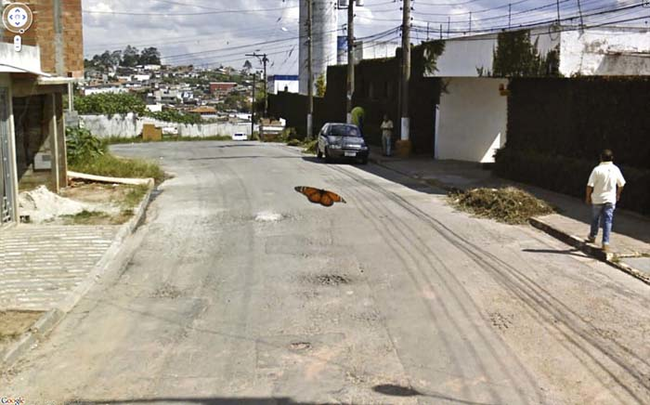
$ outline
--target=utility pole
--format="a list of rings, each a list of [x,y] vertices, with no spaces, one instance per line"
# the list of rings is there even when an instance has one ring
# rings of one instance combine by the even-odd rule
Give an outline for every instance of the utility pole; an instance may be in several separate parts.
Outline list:
[[[267,68],[267,64],[269,60],[266,53],[262,54],[253,53],[251,54],[247,54],[244,56],[253,57],[257,57],[263,65],[264,73],[264,98],[265,96],[264,105],[264,117],[268,117],[268,85]]]
[[[472,28],[472,13],[470,10],[469,15],[469,33],[471,36]]]
[[[580,27],[581,33],[584,29],[584,21],[581,7],[581,3],[580,0],[577,0],[577,4],[579,13],[580,21]]]
[[[313,115],[314,103],[313,98],[314,94],[313,71],[313,66],[312,55],[313,49],[312,44],[313,5],[313,0],[307,0],[307,38],[308,68],[308,102],[307,125],[307,131],[306,138],[310,141],[313,137]]]
[[[560,12],[560,0],[556,0],[556,4],[557,18],[557,24],[560,25],[560,19],[561,21]]]
[[[401,129],[400,136],[402,145],[398,145],[398,151],[402,154],[409,154],[411,149],[410,142],[410,128],[409,105],[409,90],[411,71],[410,27],[411,17],[411,0],[403,0],[403,7],[402,43],[402,78],[401,113]]]
[[[348,7],[347,37],[348,55],[347,78],[347,87],[346,110],[347,113],[346,120],[349,125],[352,121],[352,117],[351,113],[353,108],[352,101],[354,93],[355,81],[355,68],[354,21],[354,0],[348,0]]]
[[[508,29],[512,28],[511,27],[511,4],[509,4],[508,7]]]
[[[254,130],[255,115],[256,93],[256,74],[257,73],[253,72],[252,93],[251,114],[251,139],[253,138]]]
[[[448,16],[447,29],[447,38],[451,37],[450,36],[450,28],[451,18],[452,17]]]

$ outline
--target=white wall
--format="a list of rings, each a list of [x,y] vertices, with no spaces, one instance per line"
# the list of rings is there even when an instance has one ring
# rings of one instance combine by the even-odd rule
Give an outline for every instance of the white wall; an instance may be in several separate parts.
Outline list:
[[[487,72],[492,70],[494,52],[497,46],[497,34],[486,34],[446,40],[443,54],[438,58],[437,63],[438,71],[429,73],[430,76],[443,77],[479,77],[477,69],[483,68]],[[542,55],[546,55],[547,52],[560,44],[560,33],[549,34],[549,29],[537,29],[531,31],[531,42],[534,43],[537,41],[538,49]]]
[[[443,81],[447,83],[446,89],[448,93],[441,94],[439,129],[436,148],[438,159],[449,159],[487,163],[494,162],[494,152],[505,144],[506,140],[507,112],[507,97],[500,95],[499,88],[500,84],[507,85],[507,80],[486,78],[450,78]]]
[[[268,89],[270,94],[277,94],[284,91],[286,85],[287,89],[288,87],[288,92],[293,93],[299,93],[299,81],[295,80],[275,80],[271,82],[272,87]]]
[[[577,31],[562,32],[561,45],[560,71],[564,76],[569,77],[577,73],[584,75],[650,75],[650,31],[644,30],[619,28],[615,30],[591,29],[583,32]]]
[[[11,68],[23,69],[32,72],[41,72],[40,48],[33,46],[29,46],[23,45],[20,52],[15,52],[13,43],[8,43],[0,42],[0,71],[12,72]]]
[[[236,133],[244,133],[250,136],[250,124],[215,123],[196,125],[197,124],[190,125],[164,122],[148,118],[136,118],[132,113],[125,116],[117,115],[110,117],[102,115],[84,115],[80,116],[83,127],[87,128],[91,133],[100,138],[118,137],[129,138],[134,138],[142,134],[143,125],[146,123],[152,123],[163,128],[175,128],[179,136],[193,137],[226,136],[231,136]]]
[[[85,88],[83,91],[85,96],[87,96],[95,94],[113,94],[126,93],[129,91],[125,88],[121,87],[97,87],[95,88]]]

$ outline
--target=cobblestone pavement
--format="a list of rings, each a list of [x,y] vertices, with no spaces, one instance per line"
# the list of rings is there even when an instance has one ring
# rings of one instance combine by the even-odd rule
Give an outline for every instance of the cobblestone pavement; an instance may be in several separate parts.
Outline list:
[[[72,290],[85,279],[111,245],[120,226],[73,226],[23,225],[3,230],[0,234],[0,310],[35,310],[44,311],[52,308]]]

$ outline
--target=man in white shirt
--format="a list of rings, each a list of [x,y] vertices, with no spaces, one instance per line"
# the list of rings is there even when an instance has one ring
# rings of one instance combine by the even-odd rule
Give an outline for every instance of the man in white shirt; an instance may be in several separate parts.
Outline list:
[[[393,123],[385,113],[383,121],[380,127],[382,131],[382,147],[384,156],[391,156],[391,148],[393,127]]]
[[[586,203],[592,205],[592,217],[590,234],[587,240],[591,243],[595,243],[599,227],[602,226],[603,230],[602,248],[606,253],[609,249],[610,237],[613,220],[613,216],[616,204],[619,200],[625,184],[625,180],[619,168],[613,164],[613,154],[611,150],[604,150],[601,154],[601,163],[593,169],[588,181],[586,191]]]

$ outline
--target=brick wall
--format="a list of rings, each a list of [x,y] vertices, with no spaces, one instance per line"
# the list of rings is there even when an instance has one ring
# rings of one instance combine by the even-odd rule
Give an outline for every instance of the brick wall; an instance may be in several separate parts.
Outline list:
[[[38,13],[34,18],[38,22],[37,31],[37,42],[41,50],[41,60],[43,72],[54,73],[60,76],[73,77],[83,77],[83,33],[81,0],[31,0],[38,5]]]
[[[55,74],[66,77],[83,77],[84,64],[83,55],[83,34],[82,11],[82,0],[31,0],[26,2],[34,13],[34,22],[30,29],[23,35],[23,45],[39,45],[41,54],[41,67],[44,72]],[[2,38],[3,42],[13,43],[14,34],[3,29]]]

